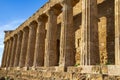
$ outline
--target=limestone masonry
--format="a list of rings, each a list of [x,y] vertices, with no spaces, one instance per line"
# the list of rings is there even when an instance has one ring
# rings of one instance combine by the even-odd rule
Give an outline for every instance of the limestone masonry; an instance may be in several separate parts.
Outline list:
[[[0,77],[7,77],[12,78],[15,80],[120,80],[120,0],[50,0],[43,6],[27,20],[22,24],[15,30],[5,31],[4,45],[4,50],[1,67],[0,72]]]

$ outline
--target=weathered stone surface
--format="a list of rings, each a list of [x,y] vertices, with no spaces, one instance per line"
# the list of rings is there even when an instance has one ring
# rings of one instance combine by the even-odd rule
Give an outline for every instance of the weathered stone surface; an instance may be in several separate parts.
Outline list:
[[[34,66],[33,65],[34,55],[35,49],[36,37],[37,25],[39,25],[35,22],[32,22],[29,26],[29,37],[27,50],[26,61],[25,66],[30,67]]]
[[[13,67],[14,65],[16,52],[17,40],[17,36],[16,34],[13,38],[13,42],[11,55],[10,63],[10,67]]]
[[[47,31],[46,35],[46,39],[45,42],[46,40],[45,45],[45,62],[44,63],[46,67],[53,66],[57,66],[58,65],[57,60],[57,48],[56,50],[57,46],[57,11],[55,9],[51,9],[47,12],[48,18]]]
[[[2,69],[0,69],[0,77],[4,76],[12,78],[16,80],[120,80],[120,67],[119,62],[120,64],[119,37],[119,24],[120,26],[119,19],[120,13],[119,9],[120,5],[119,4],[119,0],[51,0],[42,7],[32,16],[21,25],[17,29],[13,31],[5,31],[5,37],[4,42],[5,44],[3,57],[2,62]],[[17,37],[16,39],[15,34]]]
[[[28,44],[28,40],[29,36],[28,38],[29,34],[29,28],[27,27],[26,26],[23,30],[23,37],[22,41],[21,45],[22,43],[21,50],[20,59],[19,66],[21,67],[25,67],[25,65],[26,57]]]
[[[60,47],[60,60],[59,65],[61,66],[65,66],[65,67],[69,66],[73,66],[75,63],[75,51],[74,53],[75,49],[75,44],[73,43],[75,43],[74,39],[75,35],[73,24],[73,11],[72,0],[65,0],[62,2],[63,8],[63,16],[62,14],[63,18],[61,28],[61,32]]]
[[[44,61],[45,47],[45,43],[46,29],[45,31],[46,22],[47,18],[46,20],[46,15],[42,16],[44,15],[40,16],[40,18],[38,20],[38,25],[37,30],[36,39],[35,52],[34,61],[34,65],[32,65],[36,67],[39,66],[44,66]]]
[[[21,45],[23,33],[24,32],[20,31],[19,30],[17,40],[16,53],[15,51],[16,55],[15,53],[15,58],[14,61],[15,59],[14,66],[14,67],[18,67],[19,66],[19,62],[21,50]]]
[[[116,58],[115,61],[116,59],[116,64],[119,65],[120,65],[120,43],[119,45],[120,39],[119,40],[120,37],[120,29],[119,31],[120,27],[119,29],[120,23],[119,24],[120,18],[120,8],[119,10],[120,6],[119,4],[120,2],[119,0],[115,0],[115,55],[116,53],[115,58]]]
[[[74,72],[83,73],[87,73],[100,74],[101,72],[101,67],[99,66],[80,66],[76,67],[68,67],[68,72],[73,72],[76,73]]]
[[[97,0],[82,0],[82,19],[81,34],[81,54],[82,58],[80,64],[83,65],[96,65],[96,63],[100,63],[99,60],[100,62],[99,57],[99,53],[98,55],[99,51],[98,36],[98,21],[97,17],[98,13],[97,4]],[[92,58],[95,57],[97,58]]]
[[[0,74],[4,74],[2,75],[0,75],[0,77],[6,77],[4,76],[8,77],[7,76],[16,80],[111,80],[109,79],[115,80],[119,80],[120,78],[120,76],[113,74],[115,75],[108,74],[104,74],[104,75],[100,73],[93,73],[95,72],[91,73],[85,73],[87,72],[83,73],[79,72],[81,71],[70,72],[72,71],[64,72],[59,72],[52,70],[54,71],[47,71],[31,70],[21,70],[23,69],[19,70],[14,68],[13,69],[7,70],[7,71],[3,69],[0,70]],[[96,69],[94,65],[93,69],[94,68]],[[89,66],[88,68],[90,68]],[[73,69],[75,69],[74,67]],[[80,69],[79,67],[78,69]]]
[[[9,67],[10,65],[11,55],[11,51],[13,43],[13,39],[12,37],[9,41],[9,44],[7,54],[6,67]]]

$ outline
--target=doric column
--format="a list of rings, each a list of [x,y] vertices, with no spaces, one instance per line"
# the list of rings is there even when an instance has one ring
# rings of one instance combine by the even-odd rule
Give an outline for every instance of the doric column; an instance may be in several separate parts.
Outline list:
[[[4,49],[2,57],[2,60],[1,67],[5,66],[4,65],[4,61],[6,48],[6,42],[4,42]]]
[[[36,34],[37,30],[36,32],[37,24],[38,23],[34,23],[34,22],[30,24],[29,29],[29,38],[28,43],[27,54],[26,58],[27,56],[26,61],[26,66],[28,67],[32,67],[33,65],[34,56],[35,46],[36,38]]]
[[[61,28],[61,32],[60,47],[60,61],[59,65],[61,66],[68,67],[66,66],[71,66],[75,64],[75,44],[74,41],[75,43],[74,38],[75,40],[74,36],[75,32],[74,34],[73,19],[73,8],[72,4],[73,6],[72,1],[74,0],[63,0],[62,4],[63,6],[63,19]]]
[[[4,42],[4,50],[3,54],[2,59],[1,67],[5,67],[5,62],[6,58],[5,60],[6,56],[7,47],[8,43],[6,42]]]
[[[22,37],[23,35],[22,31],[19,31],[17,35],[18,35],[17,41],[16,52],[15,59],[14,66],[17,67],[19,66],[19,62],[21,50]]]
[[[14,38],[10,38],[9,43],[9,47],[8,51],[7,55],[8,53],[7,58],[6,67],[10,67],[11,54],[12,53],[11,49],[12,51],[13,39]]]
[[[23,36],[21,49],[20,60],[19,65],[20,67],[24,67],[25,65],[26,57],[28,44],[28,40],[29,36],[28,38],[29,34],[29,28],[27,27],[26,26],[23,30]]]
[[[56,49],[57,37],[57,14],[55,13],[57,13],[55,9],[52,8],[47,12],[48,18],[47,32],[46,36],[45,45],[45,61],[44,65],[47,66],[56,66],[57,64],[57,58],[56,60],[57,56],[56,51],[57,53]]]
[[[9,40],[7,40],[6,43],[7,43],[6,46],[5,57],[3,66],[6,67],[8,54],[9,46]]]
[[[120,0],[115,0],[115,63],[116,65],[120,65]]]
[[[100,63],[99,61],[100,61],[99,57],[99,53],[98,40],[98,26],[97,11],[97,0],[82,0],[82,19],[81,34],[81,54],[82,58],[80,59],[82,59],[80,63],[82,65],[94,65]]]
[[[9,46],[9,41],[7,39],[6,47],[5,56],[4,63],[4,67],[6,67],[7,59]]]
[[[46,20],[46,16],[40,16],[40,18],[38,20],[38,24],[36,38],[36,42],[35,51],[34,62],[34,66],[44,66],[44,61],[45,47],[45,32],[46,34],[45,30]]]
[[[11,51],[12,51],[11,54],[10,67],[13,67],[14,65],[14,60],[15,62],[14,58],[15,60],[16,48],[17,40],[17,36],[16,34],[13,38],[13,43]]]

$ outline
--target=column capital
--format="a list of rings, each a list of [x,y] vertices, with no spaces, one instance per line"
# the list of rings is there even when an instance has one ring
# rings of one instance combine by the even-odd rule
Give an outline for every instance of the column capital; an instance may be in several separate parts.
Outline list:
[[[61,0],[60,4],[61,4],[62,7],[64,4],[69,5],[76,6],[74,5],[80,1],[81,0],[65,0]],[[70,2],[73,1],[72,2],[72,3]],[[72,4],[68,4],[70,3]]]
[[[37,21],[33,21],[29,24],[28,28],[29,26],[29,29],[33,29],[37,27]]]
[[[24,27],[22,31],[25,32],[30,28],[27,26],[25,27]]]
[[[73,0],[61,0],[61,5],[66,4],[71,1]]]
[[[43,15],[40,15],[37,21],[38,23],[41,22],[46,22],[48,17],[47,16],[46,14],[41,14]]]
[[[3,44],[5,44],[9,41],[7,40],[3,42],[5,43]]]
[[[20,36],[22,33],[22,31],[20,31],[16,33],[18,34],[16,35]]]
[[[8,39],[3,42],[5,43],[9,42],[9,39]]]
[[[10,40],[13,40],[13,37],[10,37]]]
[[[17,34],[14,34],[13,38],[16,38],[17,36]]]
[[[53,15],[57,15],[58,16],[59,15],[61,11],[53,7],[52,7],[47,11],[46,15],[47,13],[47,16]]]

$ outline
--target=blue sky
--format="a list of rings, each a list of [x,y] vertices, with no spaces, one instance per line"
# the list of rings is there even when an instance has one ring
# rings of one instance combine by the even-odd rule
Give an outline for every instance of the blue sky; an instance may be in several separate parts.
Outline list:
[[[27,19],[31,16],[32,16],[32,14],[36,12],[41,6],[45,4],[48,0],[0,0],[0,63],[1,65],[1,60],[3,52],[4,44],[3,46],[4,36],[4,31],[7,30],[14,30],[16,28]]]

